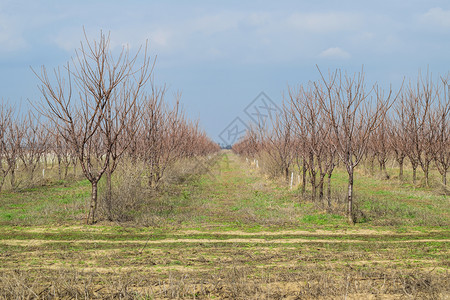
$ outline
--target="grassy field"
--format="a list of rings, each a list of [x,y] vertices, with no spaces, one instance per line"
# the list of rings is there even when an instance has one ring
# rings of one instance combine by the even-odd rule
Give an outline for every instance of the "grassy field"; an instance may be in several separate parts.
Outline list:
[[[9,299],[35,298],[52,299],[66,298],[161,299],[179,298],[220,299],[442,299],[450,299],[450,211],[449,198],[436,190],[413,187],[398,181],[386,181],[358,173],[356,180],[358,223],[351,227],[339,212],[326,213],[320,204],[299,200],[296,189],[291,191],[279,182],[268,180],[253,167],[230,152],[223,152],[215,158],[208,172],[181,181],[155,196],[129,221],[121,224],[102,221],[93,226],[83,225],[89,192],[89,182],[57,182],[48,186],[0,193],[0,298]],[[338,171],[334,177],[334,191],[345,185],[345,174]]]

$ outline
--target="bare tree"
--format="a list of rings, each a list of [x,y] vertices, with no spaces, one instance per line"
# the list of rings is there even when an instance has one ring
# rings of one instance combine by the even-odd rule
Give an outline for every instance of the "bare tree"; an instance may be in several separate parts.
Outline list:
[[[433,92],[428,75],[424,81],[419,73],[416,85],[410,83],[405,94],[403,94],[400,100],[400,109],[402,110],[401,114],[405,115],[403,127],[407,137],[407,143],[409,146],[407,149],[407,154],[413,170],[413,182],[415,185],[417,178],[417,169],[420,165],[424,171],[425,175],[426,185],[428,185],[428,170],[432,157],[430,157],[430,146],[432,131],[431,133],[429,125],[430,119],[430,108],[433,100],[432,96]]]
[[[448,80],[442,77],[442,91],[438,95],[437,103],[436,112],[433,122],[435,125],[436,137],[435,154],[434,159],[438,170],[442,177],[442,181],[444,185],[447,185],[447,173],[450,168],[450,92],[449,87]]]
[[[9,169],[10,179],[10,184],[12,189],[16,189],[19,184],[16,179],[16,172],[19,167],[20,154],[23,148],[24,128],[22,121],[19,117],[14,114],[14,111],[10,111],[10,120],[5,124],[7,125],[6,130],[4,134],[2,143],[3,145],[3,154],[7,164],[7,169]]]
[[[312,82],[307,89],[300,87],[299,91],[295,92],[291,89],[289,90],[291,110],[290,111],[294,120],[296,136],[303,141],[302,150],[303,148],[303,164],[302,168],[308,170],[312,190],[311,195],[311,200],[315,201],[316,195],[316,189],[319,188],[319,199],[322,200],[324,196],[324,186],[325,178],[328,174],[328,203],[331,207],[330,199],[331,189],[330,191],[332,173],[335,166],[335,150],[330,141],[331,128],[330,123],[326,118],[318,100],[320,96],[318,93],[323,93],[323,90],[316,88]],[[317,174],[319,180],[317,181]]]
[[[293,145],[294,149],[295,161],[299,170],[302,174],[301,178],[302,178],[301,188],[300,191],[299,196],[304,197],[306,191],[306,187],[308,168],[306,153],[307,152],[306,141],[306,140],[302,138],[302,135],[297,135],[297,137],[293,139]]]
[[[383,120],[387,111],[391,104],[391,90],[386,97],[381,90],[375,86],[369,91],[365,88],[364,72],[359,73],[352,76],[344,75],[339,70],[333,73],[332,72],[327,80],[319,70],[325,90],[324,93],[318,93],[320,104],[332,127],[332,140],[335,146],[338,156],[345,166],[348,174],[347,216],[349,221],[352,225],[355,221],[353,211],[353,198],[354,170],[360,162],[366,150],[368,141],[371,134],[380,124]],[[316,82],[316,89],[321,90],[322,88]],[[374,97],[370,97],[371,93],[374,93]]]
[[[106,105],[106,117],[104,121],[104,126],[100,127],[103,135],[112,138],[108,142],[111,146],[109,150],[109,162],[106,171],[106,202],[107,214],[108,219],[112,221],[112,175],[116,169],[121,159],[133,141],[141,125],[142,116],[141,105],[137,102],[143,97],[140,92],[141,87],[137,87],[137,91],[131,86],[129,81],[125,81],[115,96]],[[146,75],[142,73],[140,80],[147,80]],[[145,84],[145,81],[137,85]]]
[[[23,142],[20,148],[19,156],[25,168],[28,173],[30,182],[32,182],[34,177],[35,172],[47,150],[49,134],[45,127],[40,124],[38,119],[35,118],[33,114],[30,111],[20,125],[22,127],[23,135]]]
[[[328,144],[327,143],[326,158],[326,173],[328,178],[327,181],[327,198],[328,206],[330,209],[331,205],[331,180],[332,174],[337,164],[336,157],[336,152],[337,154],[336,148],[332,142]]]
[[[296,134],[300,139],[304,141],[304,152],[305,161],[308,170],[311,187],[311,199],[313,202],[316,198],[316,188],[321,187],[321,194],[323,197],[323,181],[325,172],[322,167],[321,158],[326,145],[321,141],[322,137],[323,129],[325,125],[322,121],[322,116],[320,107],[316,102],[314,91],[310,88],[305,90],[303,87],[300,87],[299,92],[289,91],[291,108],[291,113],[295,122]],[[318,171],[320,175],[319,185],[316,183]]]
[[[292,115],[287,107],[284,106],[283,111],[274,119],[269,123],[265,124],[258,124],[258,130],[260,135],[261,145],[265,153],[269,155],[272,161],[275,165],[274,173],[282,174],[286,182],[289,182],[290,169],[294,161],[293,140],[293,124]]]
[[[10,154],[9,131],[12,126],[13,111],[11,107],[8,106],[2,102],[0,105],[0,170],[1,174],[0,185],[0,193],[4,185],[6,179],[11,170],[11,168],[15,166],[9,163]]]
[[[406,125],[407,123],[405,114],[404,110],[401,105],[402,105],[403,101],[398,101],[399,105],[395,106],[395,113],[393,119],[389,128],[389,135],[388,140],[391,148],[394,154],[394,160],[398,163],[399,167],[399,174],[398,179],[403,180],[404,162],[408,152],[408,138]]]
[[[72,158],[70,146],[64,138],[56,132],[56,134],[52,136],[52,143],[51,148],[52,152],[52,156],[56,157],[56,159],[58,166],[58,177],[60,180],[66,178],[68,171]],[[62,168],[64,168],[64,173],[62,169]]]
[[[433,104],[435,101],[438,94],[438,86],[433,84],[431,75],[427,75],[424,79],[419,76],[420,84],[418,81],[418,96],[424,99],[419,102],[423,102],[428,105],[428,109],[423,113],[424,121],[418,132],[420,146],[422,149],[422,155],[418,155],[420,165],[424,173],[425,181],[425,186],[429,186],[429,175],[430,165],[435,156],[436,144],[436,133],[434,120],[435,118],[433,110]]]
[[[85,176],[91,183],[91,198],[87,220],[87,224],[93,224],[96,218],[98,182],[109,166],[113,170],[117,161],[111,159],[113,149],[120,138],[124,134],[128,115],[133,109],[141,95],[143,89],[151,74],[153,65],[150,61],[145,47],[142,60],[139,56],[141,49],[134,56],[130,56],[128,49],[124,48],[116,60],[113,56],[110,47],[110,38],[101,32],[99,40],[90,42],[85,33],[85,40],[77,51],[74,60],[65,67],[66,75],[64,76],[60,69],[54,70],[55,81],[50,80],[46,68],[42,67],[40,76],[35,72],[42,84],[40,89],[45,100],[39,111],[54,122],[57,131],[74,150]]]
[[[260,152],[261,150],[261,142],[259,139],[259,135],[256,131],[256,129],[252,126],[250,126],[250,128],[246,133],[238,142],[233,145],[232,146],[232,150],[236,153],[240,155],[244,155],[246,157],[254,158],[256,154]]]
[[[390,177],[388,173],[386,168],[386,164],[390,156],[391,148],[389,141],[389,130],[391,126],[390,118],[386,117],[380,124],[380,125],[375,131],[373,135],[371,140],[373,144],[373,154],[377,159],[379,164],[380,172],[382,172],[385,179],[389,179]]]
[[[166,90],[165,88],[152,88],[153,91],[151,95],[147,95],[144,102],[143,123],[139,140],[140,144],[138,151],[140,156],[144,161],[146,165],[148,174],[147,173],[149,187],[155,186],[159,180],[158,171],[162,142],[165,129],[166,131],[165,124],[166,120],[164,116],[165,112],[164,97]]]

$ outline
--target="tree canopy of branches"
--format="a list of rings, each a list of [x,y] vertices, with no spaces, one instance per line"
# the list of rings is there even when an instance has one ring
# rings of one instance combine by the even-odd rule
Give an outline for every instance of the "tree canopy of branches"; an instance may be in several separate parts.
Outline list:
[[[42,83],[40,89],[45,100],[39,111],[53,122],[55,130],[54,134],[59,134],[74,151],[81,165],[84,175],[91,182],[92,193],[87,221],[90,224],[94,223],[97,206],[97,188],[99,180],[108,168],[113,170],[119,158],[127,148],[128,142],[118,145],[125,135],[127,125],[131,122],[130,118],[134,116],[138,100],[142,97],[143,90],[151,75],[153,67],[145,47],[132,56],[125,47],[115,59],[110,46],[110,37],[101,32],[99,40],[90,41],[86,36],[72,61],[65,66],[63,72],[59,68],[54,71],[54,80],[51,80],[45,67],[42,67],[40,74],[35,73]]]

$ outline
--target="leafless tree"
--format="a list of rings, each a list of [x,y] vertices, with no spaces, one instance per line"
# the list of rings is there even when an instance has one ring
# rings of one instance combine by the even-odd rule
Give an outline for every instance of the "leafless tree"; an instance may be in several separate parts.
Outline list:
[[[407,143],[409,146],[407,149],[407,154],[413,170],[413,182],[415,185],[417,178],[417,168],[421,166],[425,174],[426,185],[428,185],[428,169],[432,158],[431,155],[430,143],[432,139],[432,133],[430,130],[430,109],[433,99],[433,88],[428,75],[424,80],[420,73],[415,86],[411,82],[406,91],[400,99],[400,107],[401,113],[405,116],[403,120],[406,124],[402,124],[407,137]]]
[[[429,187],[429,176],[430,166],[435,156],[437,132],[436,127],[434,122],[435,118],[435,112],[433,109],[433,105],[439,92],[438,90],[438,86],[433,83],[431,75],[427,75],[424,79],[419,76],[421,89],[417,96],[424,99],[422,101],[428,104],[428,109],[424,115],[424,122],[419,128],[419,143],[422,150],[422,155],[418,156],[419,162],[425,176],[425,185]],[[418,90],[420,90],[419,86]]]
[[[377,159],[379,164],[380,172],[382,172],[385,179],[389,179],[390,177],[388,173],[386,168],[386,164],[390,156],[391,149],[389,141],[389,130],[391,126],[390,118],[386,117],[381,123],[380,121],[380,126],[375,130],[370,141],[372,142],[372,148],[373,150],[371,154]]]
[[[212,142],[199,128],[198,122],[188,121],[181,106],[180,101],[181,93],[176,94],[175,103],[172,107],[166,104],[165,97],[167,90],[165,86],[161,87],[152,86],[152,93],[145,96],[142,109],[142,124],[129,150],[129,154],[132,160],[142,160],[146,167],[147,182],[149,187],[156,189],[160,187],[161,180],[169,167],[170,167],[177,161],[184,158],[190,158],[200,155],[205,155],[212,152],[218,151],[218,145]]]
[[[311,187],[311,199],[313,202],[316,198],[316,188],[319,186],[316,184],[317,174],[321,166],[321,156],[326,146],[321,142],[324,124],[321,119],[322,117],[320,107],[316,102],[314,92],[311,88],[305,89],[300,87],[299,91],[295,92],[291,90],[289,92],[290,97],[291,113],[295,122],[296,134],[300,139],[304,141],[304,152],[305,161],[308,170]],[[321,175],[319,183],[323,190],[323,178]],[[324,174],[322,171],[320,175]]]
[[[260,145],[268,156],[269,155],[272,161],[275,165],[275,172],[283,175],[286,182],[289,182],[290,169],[294,161],[293,140],[293,124],[292,115],[289,111],[288,107],[284,106],[283,110],[272,122],[265,124],[258,124],[257,126],[262,143]]]
[[[130,86],[130,82],[125,81],[116,95],[106,105],[106,117],[104,123],[100,128],[104,136],[113,138],[107,143],[111,145],[109,151],[109,162],[105,172],[106,174],[106,197],[105,197],[108,219],[112,221],[112,175],[116,169],[121,159],[124,155],[130,145],[132,144],[136,134],[141,127],[142,119],[142,111],[140,101],[143,97],[140,92],[141,87],[138,85],[144,85],[148,78],[146,74],[141,74],[139,80],[144,80],[144,82],[138,84],[137,90]]]
[[[319,188],[319,199],[322,200],[324,196],[324,184],[325,178],[328,174],[328,203],[331,207],[330,196],[331,176],[335,166],[335,149],[330,140],[331,127],[329,122],[326,118],[318,100],[321,96],[318,93],[323,93],[323,89],[316,88],[312,82],[307,89],[300,87],[299,91],[295,92],[289,89],[291,111],[295,126],[295,134],[303,143],[301,148],[303,152],[302,156],[305,167],[301,167],[308,170],[312,190],[310,198],[314,201],[316,197],[316,189]]]
[[[50,148],[52,151],[52,156],[55,157],[58,165],[58,177],[60,180],[66,178],[68,171],[72,158],[72,150],[70,146],[64,138],[55,131],[55,135],[53,135],[51,140],[52,144]],[[62,168],[64,168],[64,173],[62,169]]]
[[[304,197],[306,190],[307,177],[308,169],[307,159],[306,155],[307,151],[306,140],[302,138],[301,134],[293,138],[293,142],[295,161],[299,170],[300,173],[301,170],[302,176],[301,187],[299,195],[302,199]]]
[[[54,122],[55,129],[74,150],[86,178],[90,181],[92,190],[87,223],[92,225],[96,219],[98,182],[109,166],[113,170],[117,161],[111,159],[112,152],[118,141],[124,133],[128,119],[128,115],[142,95],[142,91],[152,72],[153,65],[147,55],[146,46],[143,52],[143,58],[140,58],[141,48],[135,56],[130,56],[127,49],[123,48],[119,56],[115,59],[110,48],[110,37],[101,32],[99,40],[90,42],[85,33],[85,40],[77,51],[74,59],[65,68],[65,75],[58,69],[54,71],[54,82],[49,78],[46,68],[42,67],[40,75],[35,72],[42,84],[40,89],[45,100],[39,111]]]
[[[147,167],[148,173],[148,185],[151,187],[156,185],[160,177],[156,174],[158,173],[160,149],[162,145],[162,140],[166,126],[164,97],[166,90],[165,88],[153,88],[152,94],[145,96],[143,118],[143,122],[141,134],[139,134],[140,146],[138,150],[140,156],[144,161]]]
[[[404,103],[401,99],[395,108],[395,113],[390,126],[389,127],[389,135],[388,140],[393,153],[395,161],[399,164],[399,174],[398,178],[401,180],[403,179],[404,163],[405,159],[407,156],[409,146],[408,143],[407,126],[406,128],[407,122],[405,112],[401,105]]]
[[[10,136],[9,131],[12,127],[13,109],[2,102],[0,104],[0,170],[1,174],[0,185],[0,192],[4,185],[6,179],[11,170],[14,165],[9,162],[10,155],[9,150],[10,152],[10,142],[9,140]]]
[[[327,80],[319,70],[322,80],[325,89],[323,93],[318,93],[320,104],[332,127],[332,139],[338,155],[345,166],[349,177],[348,181],[347,212],[347,216],[350,223],[354,224],[353,202],[354,170],[360,162],[366,150],[369,138],[373,131],[378,128],[393,100],[391,90],[386,96],[376,85],[368,91],[365,85],[364,71],[352,76],[343,73],[339,70],[330,74]],[[321,91],[322,87],[316,82],[316,88]],[[374,96],[370,97],[372,93]]]
[[[16,115],[12,109],[9,113],[9,121],[6,122],[6,126],[2,141],[3,147],[3,157],[6,162],[10,177],[10,184],[12,189],[16,189],[18,185],[16,178],[16,172],[19,166],[20,154],[23,148],[24,128],[22,121],[19,116]]]
[[[435,155],[434,159],[437,168],[442,177],[442,181],[444,185],[447,185],[447,173],[450,168],[450,93],[448,80],[445,78],[441,78],[442,82],[442,89],[438,96],[435,116],[433,122],[435,124],[436,136]]]
[[[47,150],[49,134],[45,127],[40,124],[38,119],[35,118],[33,114],[30,111],[27,116],[23,119],[19,126],[22,126],[21,130],[23,133],[23,139],[22,144],[20,148],[19,155],[21,161],[25,169],[28,173],[30,182],[34,181],[33,180],[34,174],[41,161]]]
[[[232,150],[236,153],[240,155],[242,155],[248,158],[254,158],[256,154],[260,152],[261,150],[261,142],[259,139],[259,135],[256,131],[255,127],[251,126],[249,130],[246,133],[238,142],[233,145],[232,146]]]
[[[328,148],[325,153],[326,153],[326,157],[325,159],[326,165],[327,185],[327,198],[328,206],[330,209],[331,205],[331,180],[332,174],[337,164],[337,160],[336,158],[337,154],[336,146],[335,148],[334,143],[331,142],[326,145]]]

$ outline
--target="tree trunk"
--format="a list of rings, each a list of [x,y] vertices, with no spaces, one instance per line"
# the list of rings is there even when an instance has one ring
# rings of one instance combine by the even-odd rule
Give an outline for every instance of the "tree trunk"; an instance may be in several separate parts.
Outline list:
[[[68,172],[69,164],[65,164],[64,167],[64,179],[68,178],[67,177]]]
[[[402,180],[403,178],[403,159],[399,159],[401,160],[398,160],[400,170],[399,173],[399,179]]]
[[[73,163],[73,170],[74,178],[76,179],[77,178],[77,174],[76,170],[77,166],[77,162],[75,160]]]
[[[11,175],[10,180],[11,188],[14,190],[16,187],[15,172],[15,167],[14,167],[12,168],[11,169]]]
[[[314,164],[314,156],[312,152],[313,151],[310,151],[309,156],[309,166],[310,174],[311,192],[311,201],[315,201],[316,195],[316,172]]]
[[[30,171],[29,177],[30,183],[32,183],[34,178],[34,169],[33,167]]]
[[[447,172],[444,170],[442,177],[444,187],[445,186],[447,185]]]
[[[383,162],[382,168],[383,168],[385,179],[390,179],[390,177],[387,171],[386,166],[386,162]]]
[[[424,169],[425,182],[425,186],[428,187],[429,187],[429,166],[427,165]]]
[[[412,168],[413,166],[413,184],[416,184],[417,175],[416,177],[417,173],[416,175],[417,168],[418,167],[413,165]]]
[[[91,198],[88,216],[87,219],[87,224],[90,225],[94,224],[95,222],[95,215],[97,207],[97,186],[98,182],[96,181],[92,181],[91,184],[92,191],[91,194]]]
[[[320,174],[319,187],[319,199],[322,200],[323,200],[324,192],[324,178],[326,174]]]
[[[285,168],[285,175],[286,183],[290,184],[289,183],[289,179],[290,178],[289,174],[290,176],[289,172],[289,168],[287,165]]]
[[[304,196],[306,189],[306,181],[307,169],[305,160],[303,160],[302,171],[302,196]]]
[[[370,171],[372,176],[373,176],[375,172],[374,171],[374,160],[373,156],[370,160]]]
[[[316,177],[314,172],[311,172],[310,175],[311,192],[311,201],[315,201],[316,195]]]
[[[350,168],[348,171],[349,178],[348,185],[348,200],[347,215],[349,223],[353,225],[355,224],[354,216],[353,211],[353,168]]]
[[[327,195],[328,207],[331,208],[331,174],[328,175],[327,190]]]
[[[153,187],[154,175],[154,169],[153,165],[154,165],[153,161],[152,161],[148,163],[149,169],[148,181],[148,185],[151,189]]]
[[[58,157],[58,177],[60,181],[62,179],[61,172],[61,160],[59,156]]]
[[[4,185],[4,183],[6,179],[6,175],[4,175],[0,181],[0,192],[1,192]]]
[[[109,165],[106,171],[106,205],[108,217],[109,222],[110,221],[112,221],[112,182],[111,178],[112,174],[111,173],[111,169]]]

